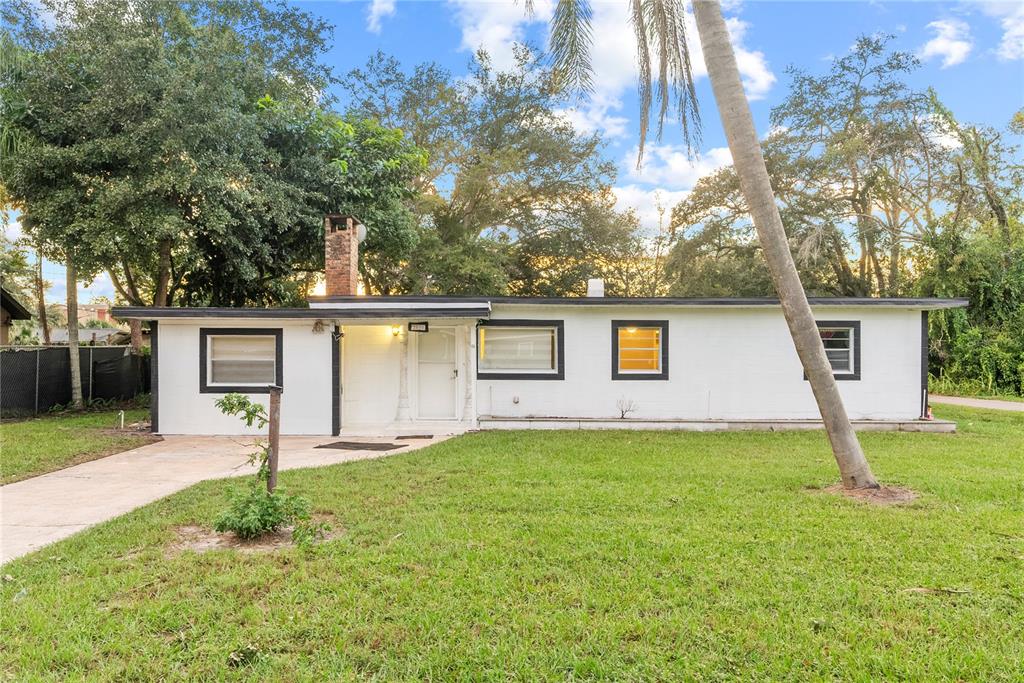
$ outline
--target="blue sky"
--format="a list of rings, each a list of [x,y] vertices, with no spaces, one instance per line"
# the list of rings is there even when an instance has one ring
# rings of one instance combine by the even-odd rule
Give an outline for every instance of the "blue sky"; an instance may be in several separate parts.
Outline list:
[[[858,35],[880,32],[896,34],[895,47],[918,54],[923,67],[909,80],[916,87],[932,86],[960,120],[1004,128],[1015,111],[1024,105],[1024,2],[784,2],[731,0],[723,4],[758,128],[767,131],[769,110],[784,98],[789,85],[785,70],[790,64],[811,72],[826,71],[832,58],[845,53]],[[657,200],[668,210],[685,195],[699,177],[730,160],[702,63],[698,56],[698,93],[705,125],[700,157],[688,159],[677,128],[667,128],[661,142],[649,141],[644,168],[636,170],[637,107],[632,37],[626,19],[626,0],[594,3],[596,90],[591,98],[565,114],[582,130],[601,130],[607,142],[605,154],[620,167],[616,190],[620,208],[635,207],[647,228],[657,227]],[[409,66],[426,61],[439,62],[457,75],[464,74],[474,48],[486,47],[498,65],[510,63],[512,43],[524,40],[543,47],[551,3],[537,0],[533,19],[524,15],[523,2],[462,0],[428,1],[374,0],[367,2],[300,2],[295,4],[335,25],[334,46],[325,59],[339,75],[362,64],[379,48]],[[54,283],[48,298],[57,301],[64,297],[63,270],[58,264],[45,264],[45,276]],[[81,300],[114,293],[106,276],[80,289]],[[694,29],[690,34],[696,56],[700,54]]]

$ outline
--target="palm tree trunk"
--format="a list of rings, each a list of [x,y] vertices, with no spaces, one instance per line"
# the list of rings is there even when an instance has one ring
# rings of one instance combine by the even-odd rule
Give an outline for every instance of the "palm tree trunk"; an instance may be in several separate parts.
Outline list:
[[[711,83],[742,191],[750,211],[797,352],[808,378],[846,488],[877,488],[878,484],[873,475],[849,420],[823,347],[815,320],[798,275],[785,233],[761,150],[761,146],[742,84],[726,25],[718,0],[695,0],[693,4],[696,22]]]
[[[68,257],[66,272],[67,295],[68,341],[72,397],[73,408],[80,409],[84,406],[80,365],[78,319],[77,285],[76,274],[76,269]]]

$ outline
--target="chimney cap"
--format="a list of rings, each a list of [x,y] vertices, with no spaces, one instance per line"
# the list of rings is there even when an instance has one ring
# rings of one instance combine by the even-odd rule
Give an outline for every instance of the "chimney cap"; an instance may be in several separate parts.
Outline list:
[[[357,234],[357,239],[360,243],[365,240],[367,232],[366,226],[355,215],[349,214],[331,213],[325,215],[324,221],[325,223],[325,230],[329,232],[335,229],[345,230],[350,219],[353,226]]]

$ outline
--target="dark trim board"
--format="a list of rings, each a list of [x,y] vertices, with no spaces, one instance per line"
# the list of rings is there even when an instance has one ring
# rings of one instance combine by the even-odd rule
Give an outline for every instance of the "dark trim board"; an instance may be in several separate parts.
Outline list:
[[[151,383],[150,390],[150,405],[151,433],[159,433],[159,330],[157,321],[150,321],[150,379]]]
[[[611,379],[621,381],[644,380],[669,380],[669,320],[611,320]],[[619,348],[618,337],[618,330],[623,327],[659,327],[661,331],[661,371],[657,373],[625,373],[619,372],[618,365]]]
[[[233,335],[242,336],[275,336],[275,384],[283,388],[283,328],[199,328],[200,342],[199,393],[225,394],[230,393],[257,394],[269,394],[269,386],[256,386],[246,385],[230,386],[226,385],[209,386],[207,382],[208,337]]]
[[[921,315],[921,417],[923,418],[927,416],[928,398],[929,360],[929,320],[928,311],[922,311]]]
[[[481,320],[477,327],[477,380],[564,380],[565,376],[564,325],[564,320],[501,319],[503,320]],[[490,372],[479,370],[479,332],[481,328],[489,326],[494,327],[552,327],[556,329],[556,357],[557,373],[505,372]]]
[[[0,287],[0,307],[8,312],[11,320],[30,320],[33,314],[10,292],[5,288]]]
[[[334,325],[332,333],[330,336],[331,342],[332,402],[332,436],[339,436],[341,428],[341,399],[340,350],[342,335],[339,325]]]
[[[843,320],[844,321],[821,320],[817,320],[816,323],[819,329],[823,327],[827,328],[836,327],[840,328],[845,327],[852,328],[854,332],[854,371],[850,373],[837,374],[833,373],[835,381],[857,381],[861,380],[862,369],[861,364],[861,325],[860,321]],[[803,378],[806,382],[808,378],[805,371]]]

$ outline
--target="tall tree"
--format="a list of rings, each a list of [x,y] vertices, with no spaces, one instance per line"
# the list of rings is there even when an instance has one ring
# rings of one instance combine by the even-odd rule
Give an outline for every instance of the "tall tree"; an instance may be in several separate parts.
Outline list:
[[[439,66],[425,63],[406,73],[397,61],[378,52],[363,68],[353,70],[343,81],[349,96],[349,115],[376,119],[407,132],[415,143],[428,152],[428,166],[416,183],[418,234],[415,250],[401,266],[400,287],[409,292],[579,294],[587,276],[599,276],[598,262],[612,262],[624,236],[605,229],[618,220],[610,192],[615,168],[602,158],[600,137],[580,134],[558,113],[568,100],[558,86],[558,77],[529,47],[516,46],[514,65],[503,71],[495,68],[486,52],[477,53],[468,78],[458,80]],[[571,259],[552,256],[565,253],[569,245],[578,250]],[[631,224],[619,221],[619,233]]]
[[[693,8],[707,69],[740,182],[776,290],[799,357],[810,382],[845,488],[874,488],[878,487],[846,412],[789,247],[726,26],[718,1],[694,0]],[[685,35],[684,6],[679,0],[631,0],[632,22],[638,46],[642,122],[646,122],[653,98],[652,83],[658,83],[659,123],[663,121],[675,97],[678,114],[686,133],[695,109],[688,43]],[[552,31],[558,70],[567,74],[585,74],[590,72],[588,11],[580,11],[586,0],[560,0],[554,14],[577,28]],[[646,126],[641,127],[641,141],[646,136]],[[653,73],[652,64],[659,68],[656,78]]]
[[[73,242],[81,278],[95,266],[108,271],[121,300],[137,305],[226,305],[298,303],[323,266],[322,216],[329,212],[373,213],[370,245],[402,243],[413,229],[395,201],[423,168],[422,154],[399,133],[366,122],[345,120],[325,110],[328,72],[318,61],[327,44],[327,25],[288,5],[236,0],[215,3],[118,0],[96,3],[77,0],[9,3],[3,10],[20,44],[34,55],[22,77],[6,85],[33,106],[5,118],[8,126],[25,132],[29,140],[3,179],[24,199],[27,231],[59,248]],[[39,4],[51,13],[52,21],[39,18]]]

